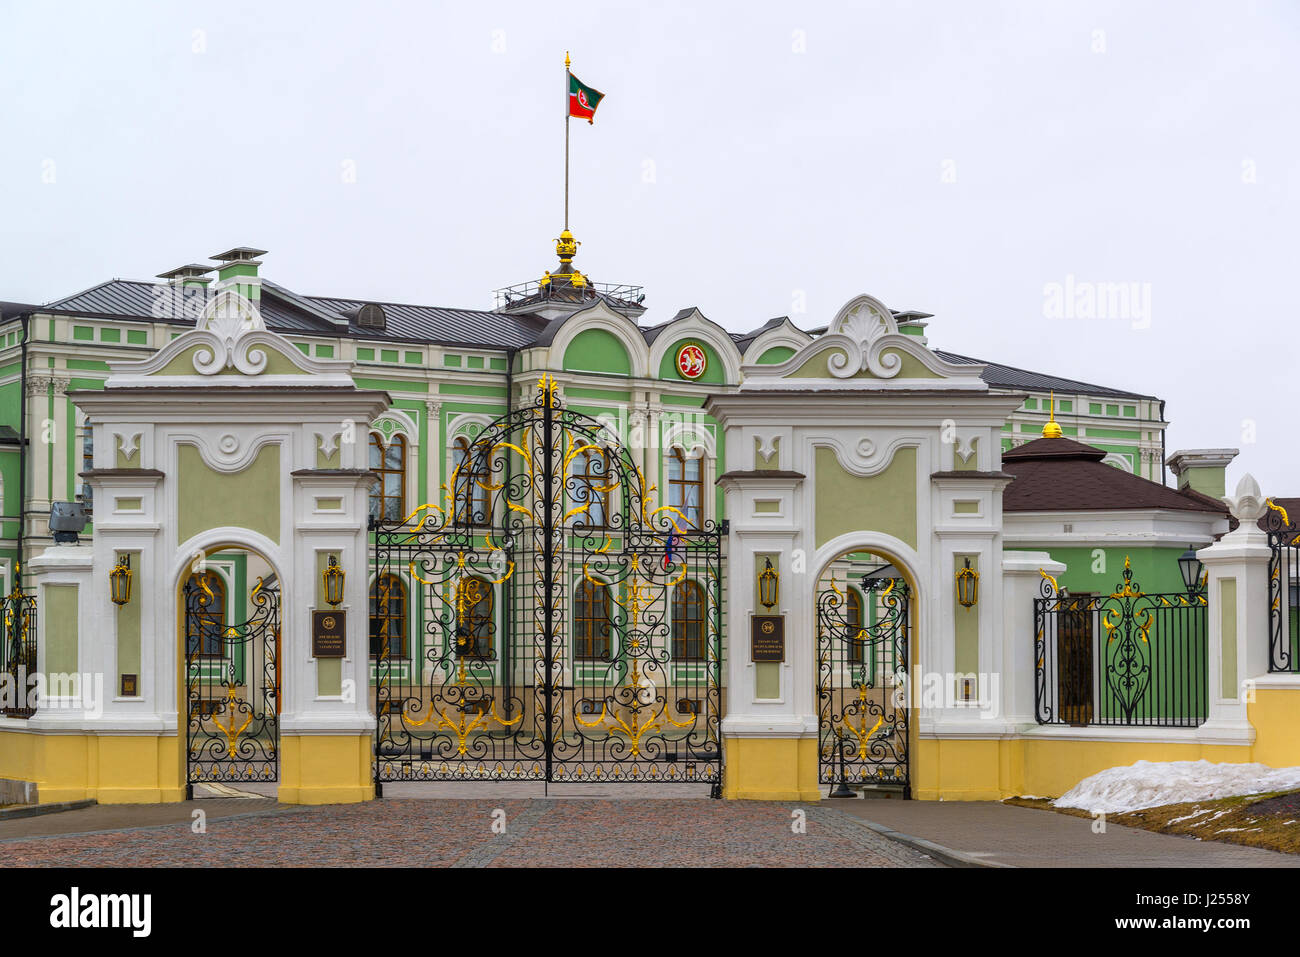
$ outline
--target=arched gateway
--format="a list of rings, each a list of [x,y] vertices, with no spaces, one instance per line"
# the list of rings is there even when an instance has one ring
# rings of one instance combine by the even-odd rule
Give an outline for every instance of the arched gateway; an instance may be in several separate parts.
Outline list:
[[[368,455],[365,427],[390,405],[386,393],[357,389],[346,362],[308,358],[284,337],[266,330],[255,304],[256,288],[232,284],[216,296],[196,325],[146,360],[114,363],[104,389],[71,395],[94,424],[94,467],[85,474],[96,498],[93,561],[80,571],[81,670],[105,673],[111,683],[98,716],[83,716],[84,747],[100,751],[99,800],[178,800],[204,783],[277,782],[280,800],[301,803],[365,800],[373,795],[366,604]],[[114,567],[130,570],[130,599],[115,607],[104,581]],[[105,640],[90,640],[89,621],[104,622]],[[331,567],[340,572],[329,595],[323,573]]]
[[[779,364],[744,366],[740,392],[711,397],[705,408],[725,427],[726,471],[721,477],[730,523],[727,696],[724,797],[811,800],[844,785],[888,787],[925,797],[940,795],[938,738],[948,735],[993,739],[1004,732],[1005,718],[976,711],[969,677],[1002,671],[999,603],[958,607],[952,577],[969,562],[993,595],[1001,593],[1001,490],[1011,479],[1000,470],[1001,427],[1021,399],[989,392],[978,364],[954,364],[926,347],[917,322],[901,327],[892,312],[872,296],[859,296],[840,309],[827,332]],[[776,648],[756,640],[761,625],[779,619],[786,639]],[[919,701],[922,686],[938,691],[934,701]]]

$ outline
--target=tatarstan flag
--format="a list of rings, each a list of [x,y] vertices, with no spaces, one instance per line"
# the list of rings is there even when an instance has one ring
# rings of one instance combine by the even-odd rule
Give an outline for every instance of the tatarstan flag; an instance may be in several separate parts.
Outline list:
[[[583,84],[577,77],[569,73],[569,117],[586,118],[590,124],[594,123],[593,117],[596,109],[605,94]]]

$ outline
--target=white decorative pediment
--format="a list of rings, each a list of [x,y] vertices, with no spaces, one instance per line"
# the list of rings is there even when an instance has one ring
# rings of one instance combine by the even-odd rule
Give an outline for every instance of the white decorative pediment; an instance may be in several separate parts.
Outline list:
[[[843,307],[832,322],[823,341],[832,340],[839,349],[830,352],[827,362],[829,373],[838,378],[853,376],[868,369],[876,378],[892,378],[901,370],[902,360],[896,352],[884,357],[877,345],[885,336],[898,335],[898,327],[889,309],[872,297],[863,295],[856,298]]]
[[[193,385],[246,387],[290,385],[304,387],[354,387],[351,361],[308,358],[284,336],[268,330],[256,305],[229,288],[218,294],[204,309],[193,330],[181,334],[151,356],[141,360],[111,362],[106,387],[168,387]]]
[[[258,308],[243,296],[231,289],[226,289],[217,294],[207,304],[196,322],[195,331],[208,334],[210,338],[204,344],[210,346],[210,350],[196,350],[193,359],[194,370],[203,375],[214,375],[225,369],[233,369],[245,375],[258,375],[266,369],[268,358],[265,350],[252,348],[255,343],[249,334],[266,331],[266,327]]]
[[[839,310],[824,334],[812,340],[784,363],[772,365],[744,365],[742,390],[771,389],[957,389],[987,391],[987,386],[980,377],[983,365],[948,362],[924,346],[917,337],[901,333],[891,311],[879,300],[864,294],[853,298]],[[904,377],[905,357],[915,360],[916,372]],[[825,374],[808,375],[808,369],[818,369],[817,363],[824,363]]]

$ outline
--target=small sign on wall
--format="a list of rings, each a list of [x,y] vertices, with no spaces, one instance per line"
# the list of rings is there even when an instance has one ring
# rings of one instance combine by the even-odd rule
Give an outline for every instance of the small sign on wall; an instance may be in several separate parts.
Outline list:
[[[785,654],[784,615],[752,615],[751,620],[751,661],[756,662],[784,662]]]
[[[341,658],[346,656],[346,642],[345,611],[313,611],[312,616],[312,656],[316,658]]]

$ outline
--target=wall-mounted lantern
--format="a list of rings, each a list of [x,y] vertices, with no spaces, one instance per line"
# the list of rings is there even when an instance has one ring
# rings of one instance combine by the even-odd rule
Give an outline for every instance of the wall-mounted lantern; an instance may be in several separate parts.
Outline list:
[[[328,604],[335,607],[342,603],[344,590],[345,572],[340,568],[336,556],[330,555],[327,567],[322,574],[325,600]]]
[[[769,557],[765,562],[765,567],[760,572],[757,577],[760,604],[766,609],[770,609],[776,606],[779,600],[779,574],[773,567]]]
[[[969,608],[974,606],[978,599],[978,589],[979,573],[971,568],[970,561],[967,557],[964,561],[964,567],[958,570],[955,577],[959,604],[963,607]]]
[[[122,606],[130,602],[132,575],[129,554],[123,554],[109,573],[111,599],[114,604]]]
[[[1185,588],[1189,595],[1194,594],[1199,591],[1202,585],[1203,565],[1197,556],[1195,551],[1191,546],[1179,557],[1178,563]]]

